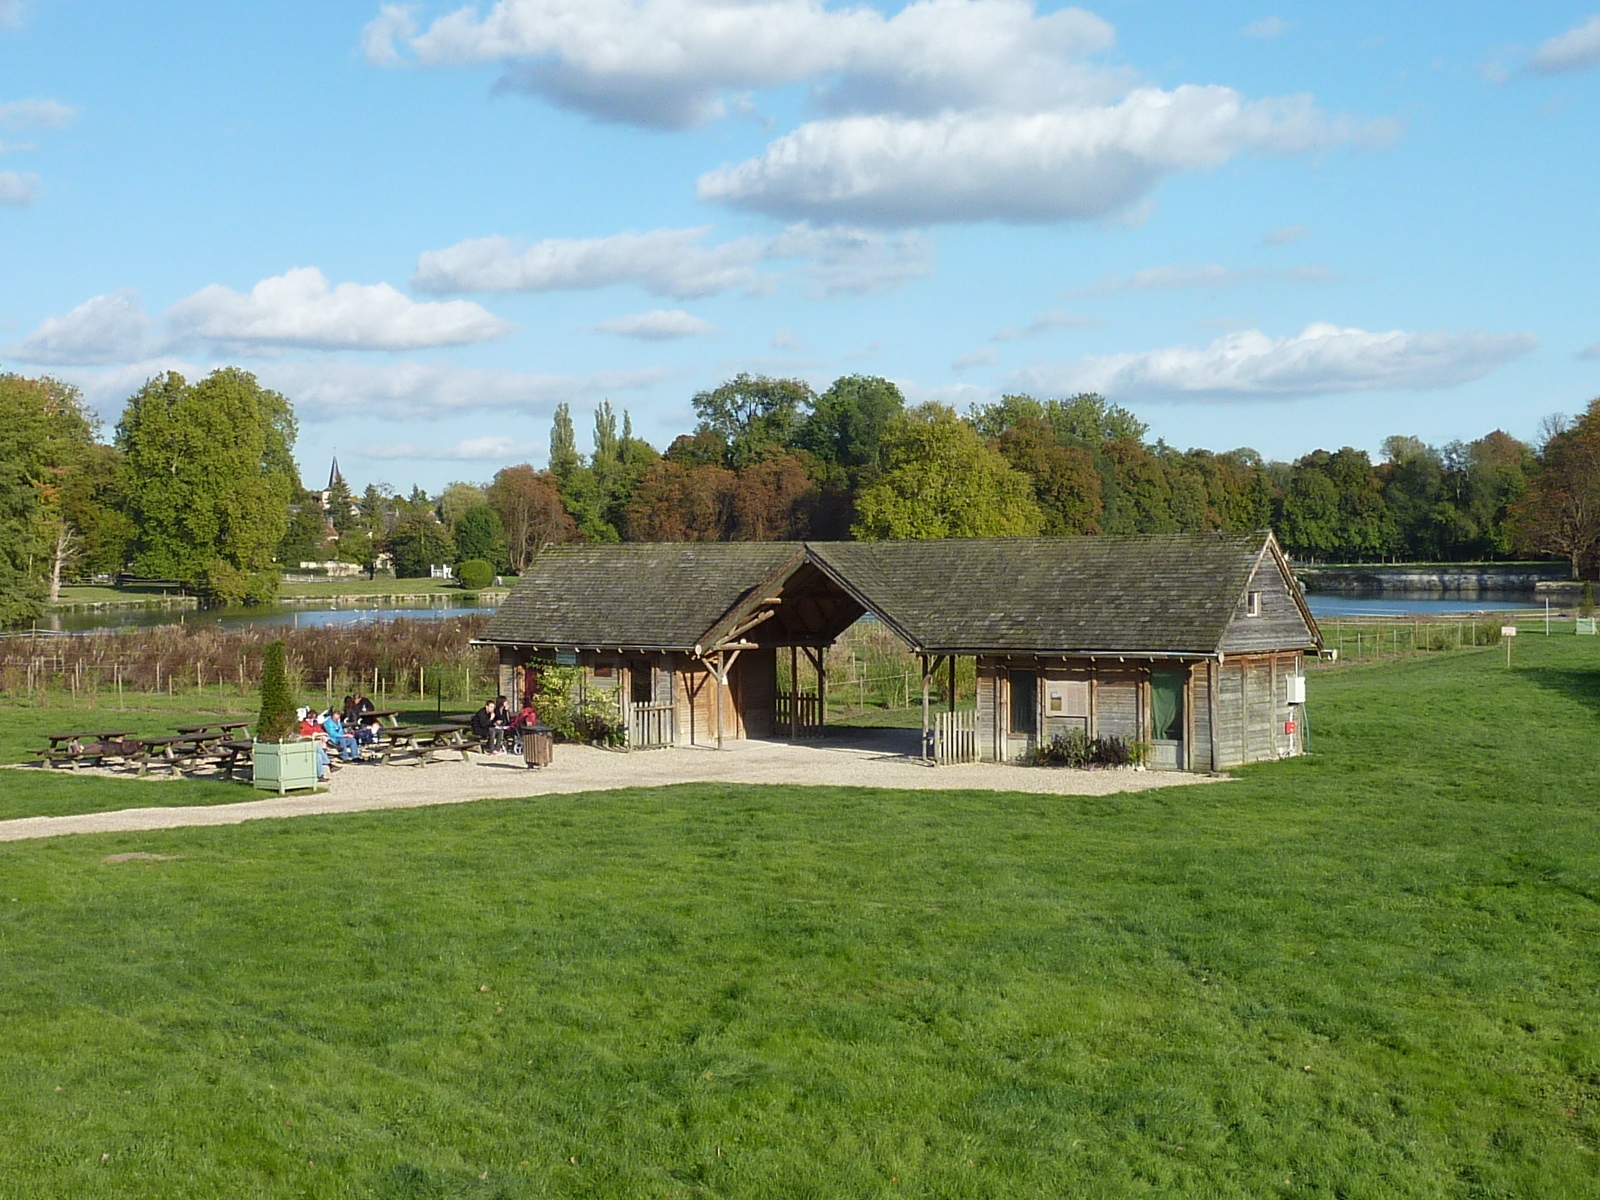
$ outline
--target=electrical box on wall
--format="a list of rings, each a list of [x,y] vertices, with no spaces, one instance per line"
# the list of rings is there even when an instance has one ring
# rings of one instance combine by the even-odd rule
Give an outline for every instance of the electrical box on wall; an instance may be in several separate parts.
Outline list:
[[[1286,703],[1293,705],[1297,705],[1306,703],[1305,676],[1301,675],[1286,676]]]

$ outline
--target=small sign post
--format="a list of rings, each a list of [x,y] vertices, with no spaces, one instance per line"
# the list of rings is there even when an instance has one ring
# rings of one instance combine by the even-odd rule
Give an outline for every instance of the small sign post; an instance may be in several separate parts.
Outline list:
[[[1506,649],[1506,665],[1509,670],[1511,664],[1511,654],[1512,640],[1519,633],[1516,625],[1503,625],[1500,630]]]

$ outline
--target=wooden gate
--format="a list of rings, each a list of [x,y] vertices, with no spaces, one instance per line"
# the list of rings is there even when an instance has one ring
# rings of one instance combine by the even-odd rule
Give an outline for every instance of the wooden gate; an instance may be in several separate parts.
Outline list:
[[[674,706],[670,704],[652,704],[625,702],[625,707],[629,749],[669,746],[675,744],[675,723]]]
[[[817,694],[800,694],[791,719],[791,695],[779,693],[775,698],[773,737],[820,738],[824,736]]]
[[[970,763],[978,761],[976,711],[936,713],[932,733],[934,762],[942,764]]]

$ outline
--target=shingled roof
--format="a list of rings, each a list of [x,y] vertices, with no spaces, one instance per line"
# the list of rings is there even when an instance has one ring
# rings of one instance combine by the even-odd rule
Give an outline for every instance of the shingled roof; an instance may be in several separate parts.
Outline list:
[[[801,543],[704,543],[554,545],[542,549],[489,623],[480,642],[548,647],[686,650],[698,645],[711,627],[752,590],[789,564],[800,565],[806,549]]]
[[[540,553],[480,640],[493,644],[686,650],[713,643],[712,629],[731,627],[730,613],[760,605],[782,579],[809,562],[864,608],[875,614],[920,653],[1207,655],[1216,653],[1257,566],[1285,570],[1269,533],[885,542],[632,544],[551,547]],[[1313,645],[1316,627],[1303,608],[1306,638],[1296,645]]]

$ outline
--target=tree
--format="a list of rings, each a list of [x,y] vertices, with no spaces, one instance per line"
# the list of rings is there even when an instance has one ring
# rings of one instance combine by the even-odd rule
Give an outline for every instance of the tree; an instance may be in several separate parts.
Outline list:
[[[482,560],[490,564],[496,573],[506,570],[508,550],[504,527],[495,509],[486,502],[467,509],[456,522],[453,531],[458,561]]]
[[[1572,579],[1579,579],[1592,564],[1600,534],[1600,399],[1596,399],[1577,421],[1548,437],[1526,496],[1512,508],[1510,519],[1515,547],[1524,552],[1559,555],[1569,561]]]
[[[285,643],[278,640],[268,644],[264,651],[261,682],[261,703],[257,721],[256,740],[262,742],[282,742],[288,740],[296,731],[295,713],[296,709],[294,693],[287,666]]]
[[[1100,491],[1101,480],[1090,452],[1078,446],[1066,447],[1057,441],[1053,430],[1043,416],[1025,416],[1017,420],[996,439],[994,445],[1011,465],[1031,478],[1036,501],[1044,516],[1043,532],[1052,535],[1095,534],[1100,532],[1099,519],[1104,508]]]
[[[488,501],[499,516],[506,536],[508,565],[511,572],[520,575],[543,546],[553,542],[566,542],[576,539],[578,529],[562,503],[553,472],[536,472],[530,464],[503,468],[487,490]]]
[[[762,458],[771,450],[789,445],[799,422],[801,410],[814,404],[815,398],[810,386],[799,379],[780,379],[743,373],[715,389],[698,393],[691,402],[700,421],[697,431],[705,430],[720,438],[727,446],[726,466],[738,468]]]
[[[905,411],[891,422],[883,438],[885,467],[878,482],[863,490],[858,499],[855,535],[863,539],[1015,536],[1039,533],[1044,521],[1027,476],[1013,469],[975,430],[946,406],[931,402]]]
[[[625,529],[630,540],[676,542],[726,540],[733,523],[734,492],[737,480],[734,473],[718,465],[687,466],[668,457],[655,462],[647,471],[626,509]]]
[[[96,442],[87,446],[77,465],[64,476],[61,487],[62,514],[68,527],[74,531],[78,539],[77,577],[118,574],[124,567],[136,530],[122,510],[121,476],[123,469],[123,455],[116,447]]]
[[[457,481],[449,484],[439,498],[437,509],[440,520],[453,531],[463,515],[470,509],[484,505],[486,501],[486,490],[479,485]]]
[[[580,465],[580,457],[576,448],[575,432],[568,403],[558,404],[555,410],[549,448],[549,469],[560,484],[564,484],[573,470]]]
[[[882,437],[891,420],[904,410],[904,398],[896,384],[880,377],[854,375],[838,378],[812,405],[812,411],[795,433],[795,445],[809,452],[821,463],[841,470],[849,487],[857,488],[875,477],[882,467]]]
[[[275,551],[275,559],[285,567],[295,568],[304,562],[322,562],[328,559],[327,522],[319,501],[313,494],[305,493],[289,519],[284,534]]]
[[[731,497],[731,523],[728,533],[729,539],[747,541],[799,540],[806,537],[809,529],[809,510],[816,493],[815,486],[802,463],[794,455],[776,454],[750,465],[735,475]]]
[[[132,562],[141,574],[176,580],[217,603],[264,602],[275,596],[279,580],[271,556],[287,531],[290,499],[300,488],[291,453],[297,427],[287,398],[261,387],[251,373],[224,367],[192,385],[174,371],[152,379],[130,399],[116,430],[116,442],[126,456],[124,495],[128,514],[136,529]]]
[[[1064,444],[1096,447],[1108,441],[1129,440],[1141,443],[1149,428],[1128,410],[1110,403],[1096,393],[1081,393],[1069,398],[1040,401],[1026,394],[1007,394],[996,403],[974,407],[969,415],[972,423],[985,437],[996,438],[1025,418],[1041,419],[1050,425],[1057,439]]]
[[[1454,506],[1444,495],[1444,462],[1440,453],[1416,437],[1392,436],[1384,440],[1382,450],[1387,461],[1377,469],[1385,503],[1392,519],[1392,552],[1411,560],[1438,560],[1443,544],[1456,524]]]
[[[431,567],[454,563],[458,560],[450,531],[437,520],[431,512],[411,511],[399,520],[384,545],[392,557],[396,578],[429,577]]]
[[[6,507],[16,515],[4,523],[12,544],[2,550],[8,559],[21,565],[23,576],[43,575],[49,599],[57,599],[63,577],[84,547],[81,532],[72,524],[66,503],[65,483],[91,454],[99,422],[85,409],[78,389],[52,378],[30,379],[12,374],[0,375],[0,461],[13,466],[16,480],[32,492],[31,498],[14,496]],[[4,605],[25,617],[37,615],[36,587],[20,580],[15,604]]]

